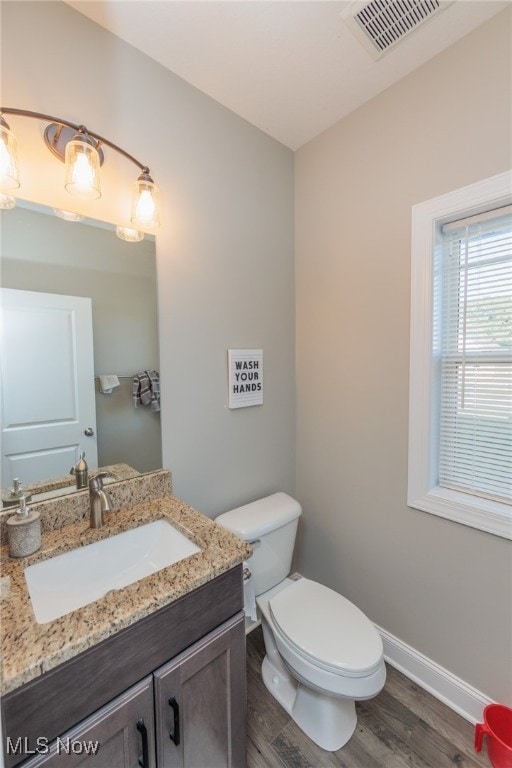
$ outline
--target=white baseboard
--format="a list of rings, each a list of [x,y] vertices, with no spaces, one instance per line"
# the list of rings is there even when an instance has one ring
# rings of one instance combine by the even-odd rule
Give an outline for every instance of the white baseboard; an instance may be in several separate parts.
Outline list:
[[[485,706],[492,702],[482,693],[465,682],[418,651],[380,627],[375,625],[383,640],[385,660],[390,664],[470,722],[474,724],[482,721],[482,713]]]

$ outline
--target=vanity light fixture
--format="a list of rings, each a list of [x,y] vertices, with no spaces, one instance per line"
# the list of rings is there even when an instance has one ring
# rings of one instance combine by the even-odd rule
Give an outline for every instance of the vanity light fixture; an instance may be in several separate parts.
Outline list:
[[[89,130],[83,125],[76,125],[66,120],[32,111],[3,107],[0,110],[0,192],[6,194],[20,186],[17,155],[17,142],[3,115],[12,115],[32,118],[48,123],[44,133],[45,144],[53,154],[65,163],[65,177],[64,186],[69,193],[82,198],[97,199],[101,196],[100,179],[100,168],[104,160],[103,146],[109,147],[136,165],[141,170],[134,187],[130,221],[140,230],[153,229],[160,225],[160,198],[159,191],[152,179],[148,168],[120,147],[101,136]]]

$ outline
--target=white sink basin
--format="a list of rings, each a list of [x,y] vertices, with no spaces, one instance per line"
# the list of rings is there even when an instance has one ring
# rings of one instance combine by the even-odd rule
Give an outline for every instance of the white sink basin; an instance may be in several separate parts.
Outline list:
[[[24,572],[37,623],[42,624],[51,621],[99,599],[110,591],[120,589],[202,550],[165,520],[161,519],[35,564],[26,568]]]

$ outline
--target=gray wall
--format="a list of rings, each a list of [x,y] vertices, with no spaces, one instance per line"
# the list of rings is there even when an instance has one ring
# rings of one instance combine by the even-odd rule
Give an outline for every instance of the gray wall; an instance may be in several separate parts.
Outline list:
[[[159,369],[156,267],[154,242],[146,239],[139,243],[128,243],[120,240],[111,229],[84,223],[69,223],[53,215],[17,206],[14,210],[1,212],[1,251],[2,287],[88,297],[92,300],[95,375],[114,373],[124,377],[149,369]],[[134,409],[132,395],[132,378],[120,378],[120,386],[109,395],[100,393],[98,381],[95,382],[98,449],[98,465],[105,466],[119,462],[126,463],[141,472],[162,468],[160,414],[145,408]]]
[[[496,700],[512,705],[512,557],[511,542],[407,507],[409,334],[411,213],[412,205],[511,168],[511,108],[510,13],[508,9],[299,150],[296,155],[297,425],[297,494],[304,507],[298,562],[300,571],[343,592],[386,630]]]
[[[43,2],[2,3],[2,104],[41,112],[86,124],[149,165],[162,192],[164,224],[157,235],[163,458],[164,467],[172,469],[175,493],[210,516],[277,489],[294,491],[294,314],[293,153],[63,3]],[[231,411],[227,407],[227,349],[234,347],[263,348],[265,371],[264,405]],[[28,190],[32,201],[44,203],[51,176],[62,174],[62,169],[41,143],[22,147],[26,155],[38,155],[38,164],[26,165],[21,196]],[[109,202],[108,175],[113,167],[134,182],[138,169],[106,151],[103,198],[94,202],[95,218],[117,221],[101,213]],[[10,120],[20,139],[28,121]]]

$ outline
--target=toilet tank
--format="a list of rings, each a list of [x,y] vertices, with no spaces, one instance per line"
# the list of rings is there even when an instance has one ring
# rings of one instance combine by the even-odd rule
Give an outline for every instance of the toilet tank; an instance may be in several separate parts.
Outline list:
[[[299,516],[302,511],[300,504],[286,493],[279,492],[229,511],[216,518],[216,522],[242,539],[252,544],[253,555],[246,563],[253,577],[256,596],[262,594],[286,578],[290,571]]]

